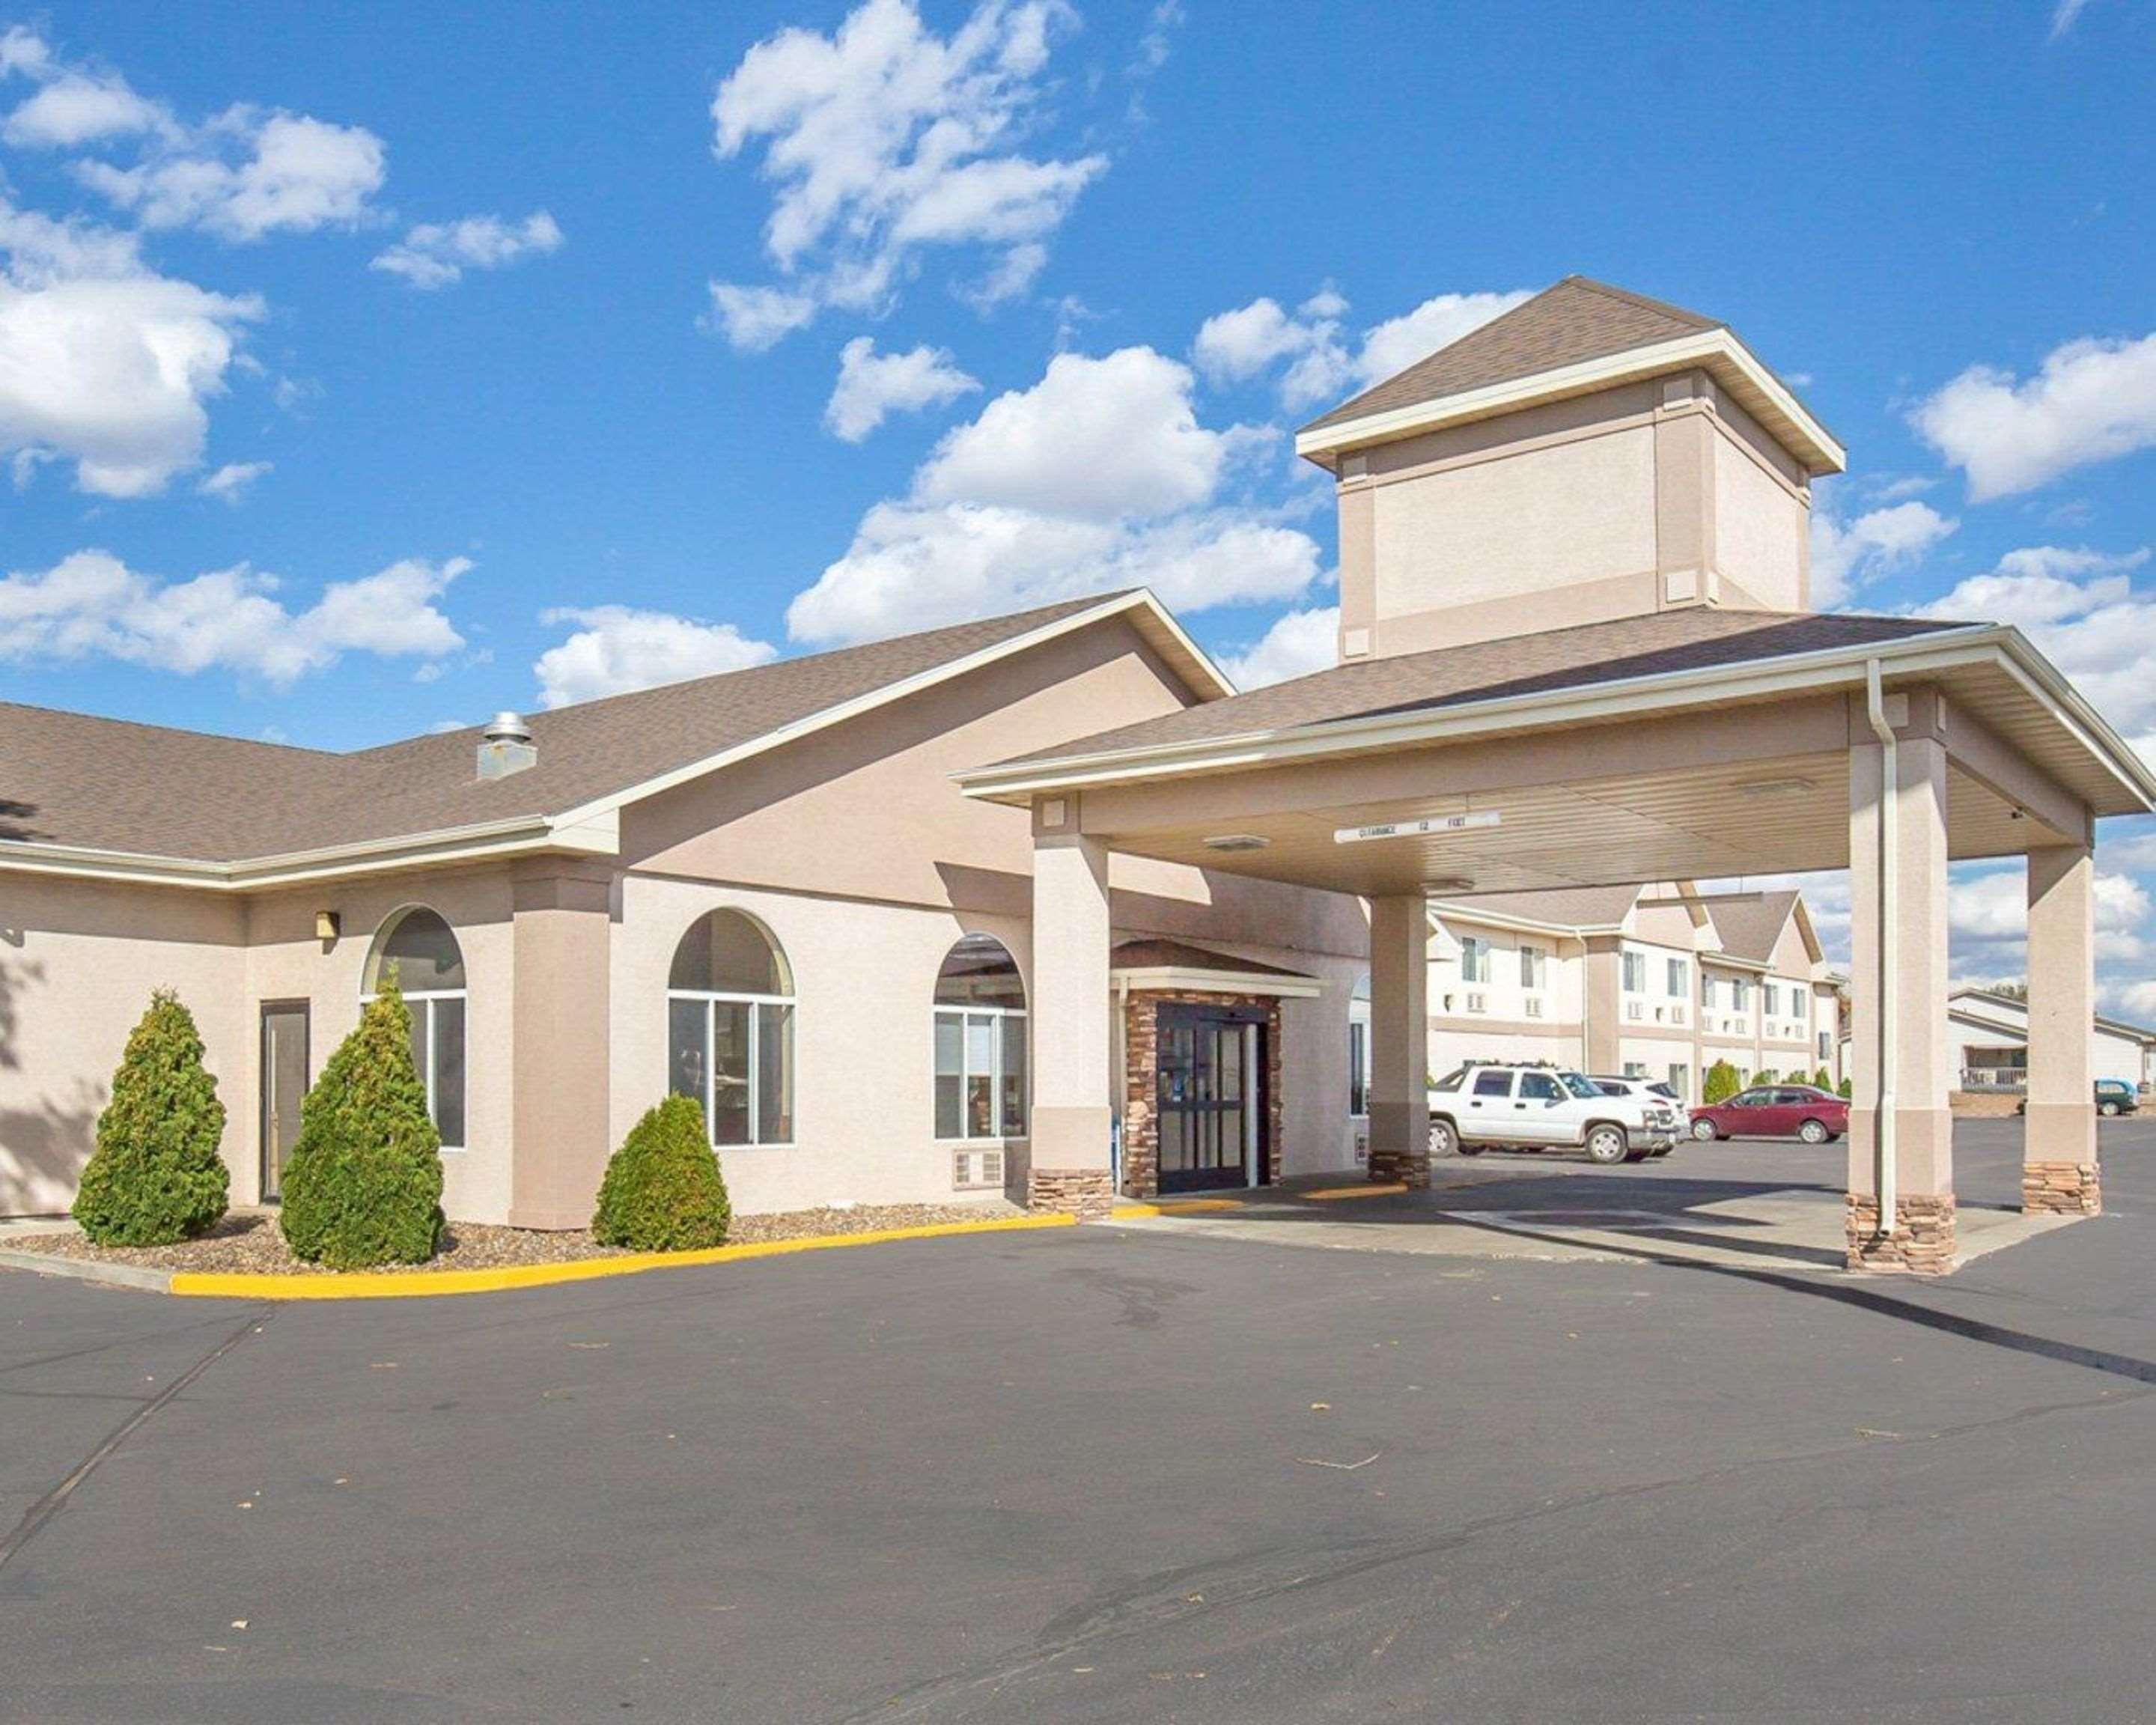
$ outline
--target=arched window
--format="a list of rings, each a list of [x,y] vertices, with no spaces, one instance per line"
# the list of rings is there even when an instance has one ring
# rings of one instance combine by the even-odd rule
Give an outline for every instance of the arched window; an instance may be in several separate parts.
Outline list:
[[[703,1103],[712,1142],[716,1146],[789,1145],[793,1137],[794,1000],[791,974],[781,950],[758,923],[737,911],[709,912],[685,933],[674,957],[668,987],[670,1088]]]
[[[937,978],[933,1015],[935,1135],[939,1140],[1022,1137],[1027,1131],[1027,1018],[1022,979],[1010,953],[993,937],[973,934],[958,942],[946,957]]]
[[[1349,1111],[1352,1117],[1368,1115],[1371,1066],[1370,1029],[1371,1024],[1371,984],[1368,971],[1358,975],[1352,988],[1349,1004]]]
[[[465,1145],[466,1053],[466,980],[460,949],[451,927],[436,911],[415,906],[394,916],[377,934],[363,974],[363,1000],[372,1000],[392,969],[411,1014],[413,1062],[425,1089],[429,1109],[444,1150],[461,1150]]]

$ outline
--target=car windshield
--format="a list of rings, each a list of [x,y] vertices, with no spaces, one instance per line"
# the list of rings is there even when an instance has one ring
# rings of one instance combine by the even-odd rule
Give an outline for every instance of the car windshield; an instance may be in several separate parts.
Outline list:
[[[1599,1089],[1585,1076],[1576,1072],[1565,1071],[1557,1074],[1559,1080],[1575,1098],[1591,1099],[1607,1093]]]

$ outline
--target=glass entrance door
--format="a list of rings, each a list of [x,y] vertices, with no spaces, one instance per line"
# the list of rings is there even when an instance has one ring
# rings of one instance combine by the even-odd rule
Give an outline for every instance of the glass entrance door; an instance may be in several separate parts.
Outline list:
[[[1159,1006],[1157,1029],[1158,1153],[1158,1185],[1163,1193],[1262,1184],[1269,1177],[1261,1077],[1266,1069],[1265,1013],[1258,1009],[1173,1004]]]
[[[260,1106],[261,1192],[264,1203],[276,1202],[281,1195],[281,1173],[300,1129],[300,1106],[309,1085],[309,1009],[305,1003],[267,1004],[262,1008],[260,1040]]]

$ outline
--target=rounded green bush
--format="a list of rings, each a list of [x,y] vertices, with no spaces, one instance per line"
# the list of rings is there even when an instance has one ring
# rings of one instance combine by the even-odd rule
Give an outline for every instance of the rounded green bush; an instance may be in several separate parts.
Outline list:
[[[100,1245],[134,1246],[166,1245],[203,1234],[225,1215],[229,1175],[218,1151],[227,1114],[203,1062],[204,1046],[192,1014],[171,990],[159,989],[130,1036],[112,1081],[110,1101],[98,1119],[94,1153],[84,1169],[72,1213],[89,1239]]]
[[[359,1024],[334,1053],[301,1106],[301,1128],[284,1173],[280,1227],[293,1250],[303,1259],[341,1270],[427,1260],[437,1250],[444,1220],[440,1203],[444,1181],[438,1133],[427,1110],[424,1088],[413,1062],[410,1015],[393,975],[364,1009]]]
[[[731,1205],[716,1158],[709,1142],[703,1111],[697,1100],[677,1093],[646,1111],[611,1158],[602,1183],[592,1226],[594,1237],[603,1245],[647,1251],[688,1250],[722,1245],[731,1222]]]
[[[1831,1093],[1835,1086],[1832,1084],[1827,1067],[1821,1065],[1816,1071],[1812,1081],[1813,1086],[1820,1091]]]
[[[1712,1106],[1727,1100],[1737,1094],[1741,1087],[1737,1072],[1732,1065],[1725,1060],[1718,1060],[1707,1070],[1702,1085],[1702,1101],[1707,1106]]]

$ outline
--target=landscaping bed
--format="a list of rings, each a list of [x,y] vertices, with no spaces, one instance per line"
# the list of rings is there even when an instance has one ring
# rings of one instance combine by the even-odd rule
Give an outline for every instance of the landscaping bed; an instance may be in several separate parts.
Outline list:
[[[0,1235],[0,1249],[57,1255],[86,1263],[121,1264],[167,1271],[210,1273],[335,1274],[293,1255],[270,1210],[235,1210],[201,1238],[164,1246],[100,1248],[74,1231]],[[384,1266],[379,1273],[405,1274],[561,1263],[625,1255],[621,1250],[598,1244],[588,1230],[545,1231],[469,1223],[449,1223],[437,1255],[424,1264]],[[727,1237],[730,1245],[1000,1219],[1021,1214],[1014,1205],[997,1201],[963,1204],[853,1206],[735,1217]]]

